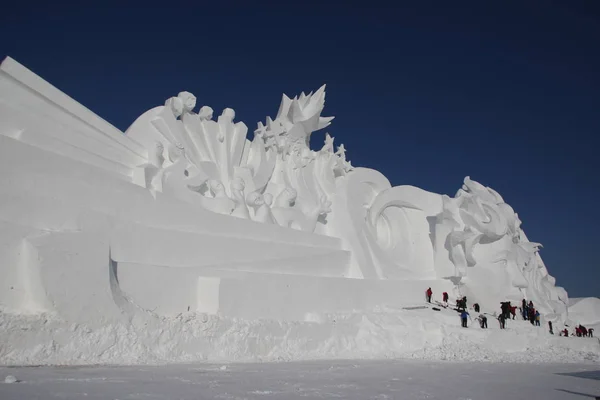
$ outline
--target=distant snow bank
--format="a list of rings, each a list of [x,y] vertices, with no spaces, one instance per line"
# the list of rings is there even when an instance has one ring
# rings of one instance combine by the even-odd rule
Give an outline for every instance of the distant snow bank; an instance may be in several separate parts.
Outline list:
[[[569,306],[569,319],[586,326],[599,325],[600,323],[600,299],[596,297],[589,297],[585,298],[578,298],[570,299]]]
[[[130,324],[106,324],[94,330],[84,324],[68,324],[52,315],[31,316],[0,313],[0,364],[12,365],[67,364],[73,365],[92,364],[152,364],[190,362],[282,361],[328,359],[368,359],[407,358],[418,359],[507,362],[600,362],[600,344],[597,338],[567,338],[549,334],[546,326],[535,327],[523,320],[508,321],[508,329],[501,331],[493,316],[488,316],[489,329],[483,330],[474,322],[468,329],[460,328],[459,316],[452,310],[435,311],[430,309],[381,309],[365,313],[307,316],[307,322],[297,322],[266,320],[243,320],[193,313],[182,314],[174,318],[161,318],[146,314],[133,319]],[[556,334],[561,327],[555,326]]]

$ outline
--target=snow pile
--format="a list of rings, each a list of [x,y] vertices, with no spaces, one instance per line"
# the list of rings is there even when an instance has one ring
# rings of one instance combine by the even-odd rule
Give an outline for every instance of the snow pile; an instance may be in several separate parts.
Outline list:
[[[307,322],[291,322],[268,320],[239,320],[193,313],[183,314],[175,318],[161,318],[149,315],[138,316],[128,324],[106,324],[97,330],[78,324],[68,324],[53,315],[31,316],[0,313],[0,364],[12,365],[61,364],[154,364],[179,362],[284,361],[318,359],[362,359],[407,358],[446,360],[517,362],[563,362],[600,361],[600,344],[596,338],[567,338],[550,335],[545,327],[534,327],[526,321],[509,321],[507,330],[499,330],[498,323],[489,315],[489,329],[483,330],[474,324],[467,329],[461,328],[457,314],[450,310],[436,311],[423,307],[410,309],[377,309],[367,313],[359,313],[313,316]]]
[[[576,323],[586,325],[584,326],[592,325],[596,325],[600,324],[600,299],[595,297],[588,297],[586,298],[578,298],[570,299],[569,314],[569,318]]]

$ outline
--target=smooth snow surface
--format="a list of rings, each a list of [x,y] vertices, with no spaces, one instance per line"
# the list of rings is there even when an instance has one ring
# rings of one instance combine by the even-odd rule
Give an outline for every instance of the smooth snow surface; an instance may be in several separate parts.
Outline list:
[[[154,367],[70,367],[0,368],[0,372],[14,374],[21,381],[14,384],[0,384],[0,398],[4,400],[53,399],[284,399],[425,399],[461,400],[474,399],[497,400],[568,399],[581,400],[600,396],[600,366],[596,364],[560,365],[465,363],[404,360],[400,361],[330,361],[287,363],[231,364],[224,369],[219,365],[174,365]]]
[[[402,358],[436,360],[510,362],[600,362],[600,341],[596,338],[561,337],[549,334],[545,325],[536,328],[524,320],[507,321],[507,329],[500,331],[498,321],[488,314],[489,329],[483,330],[475,323],[469,321],[469,328],[461,328],[458,314],[449,308],[436,311],[421,303],[407,309],[378,309],[367,312],[310,315],[305,322],[266,320],[242,320],[195,313],[184,314],[174,318],[157,317],[146,314],[124,324],[107,324],[94,328],[81,324],[69,324],[51,315],[29,316],[0,313],[0,365],[149,364],[192,362],[246,362],[342,359],[379,359]],[[557,333],[561,327],[556,324],[554,328]],[[477,314],[471,313],[473,320]]]

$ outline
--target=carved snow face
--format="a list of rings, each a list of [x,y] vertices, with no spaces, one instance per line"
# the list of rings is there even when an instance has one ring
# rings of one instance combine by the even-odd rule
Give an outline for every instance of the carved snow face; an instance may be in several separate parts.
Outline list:
[[[207,120],[211,120],[213,117],[213,110],[211,107],[207,106],[202,106],[199,112],[199,115],[200,119]]]
[[[166,101],[165,106],[171,110],[173,114],[176,118],[182,115],[184,109],[184,105],[182,100],[180,98],[176,97],[172,97]]]
[[[183,111],[188,112],[190,112],[195,107],[196,103],[196,97],[192,94],[189,92],[185,91],[178,93],[178,98],[181,99],[183,106]]]
[[[269,193],[265,193],[263,197],[263,201],[265,205],[271,206],[273,202],[273,196]]]
[[[244,179],[237,177],[239,178],[234,178],[231,182],[231,188],[234,190],[239,191],[243,191],[245,188],[245,184],[243,180]]]
[[[184,153],[184,148],[182,147],[184,146],[179,143],[175,143],[175,145],[173,146],[169,146],[168,153],[170,161],[174,163],[182,157]]]
[[[212,193],[216,195],[224,192],[224,187],[221,181],[215,180],[209,180],[208,183],[210,189]]]
[[[256,192],[252,192],[247,196],[246,201],[247,205],[248,205],[255,208],[263,205],[264,203],[264,199],[262,195]]]
[[[233,109],[229,108],[225,108],[222,113],[222,116],[231,120],[233,120],[235,117],[235,112]]]
[[[284,193],[287,198],[290,202],[294,202],[297,198],[297,192],[294,188],[288,187],[285,190],[284,188]]]

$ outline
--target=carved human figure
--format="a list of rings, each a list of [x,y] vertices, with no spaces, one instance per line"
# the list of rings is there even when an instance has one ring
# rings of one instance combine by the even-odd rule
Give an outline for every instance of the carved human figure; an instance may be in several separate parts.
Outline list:
[[[201,107],[199,112],[198,115],[200,119],[201,120],[205,121],[212,120],[213,116],[213,110],[211,107],[207,106],[202,106],[204,107]]]
[[[270,208],[270,204],[272,201],[272,196],[269,194],[265,194],[265,196],[257,192],[253,192],[248,194],[246,198],[246,203],[249,207],[253,209],[254,213],[254,221],[270,224],[276,224],[275,218],[274,218]]]
[[[189,113],[192,111],[196,104],[196,98],[192,93],[185,91],[179,93],[177,97],[181,100],[182,104],[182,113]]]
[[[211,194],[213,198],[226,198],[227,196],[224,186],[220,180],[213,179],[209,180],[208,180],[207,184]]]
[[[237,177],[232,180],[230,184],[231,194],[232,199],[235,203],[235,207],[231,215],[237,217],[246,219],[250,219],[250,216],[248,208],[246,204],[246,200],[244,196],[245,184],[242,178]]]
[[[275,201],[274,207],[289,208],[294,206],[297,198],[297,192],[294,188],[286,187],[277,197]]]
[[[180,117],[183,114],[184,110],[184,104],[182,99],[178,97],[172,97],[168,99],[167,99],[165,103],[165,107],[171,111],[175,117],[176,118]]]

